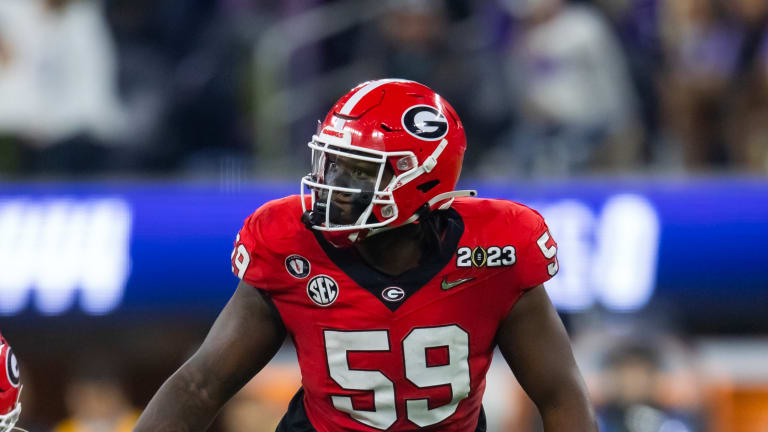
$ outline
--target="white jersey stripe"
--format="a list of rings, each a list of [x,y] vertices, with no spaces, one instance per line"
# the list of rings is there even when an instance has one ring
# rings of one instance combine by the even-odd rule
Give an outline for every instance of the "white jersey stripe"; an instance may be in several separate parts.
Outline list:
[[[362,98],[375,89],[385,84],[393,82],[413,82],[409,80],[399,79],[382,79],[369,82],[369,83],[359,89],[343,106],[339,113],[343,115],[348,115]],[[333,122],[333,127],[338,130],[340,130],[344,127],[345,120],[335,116]]]

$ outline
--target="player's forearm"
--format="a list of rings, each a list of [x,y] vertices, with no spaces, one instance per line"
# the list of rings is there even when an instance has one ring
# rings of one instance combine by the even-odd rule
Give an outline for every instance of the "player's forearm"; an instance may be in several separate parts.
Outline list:
[[[563,393],[538,406],[543,422],[545,432],[571,431],[576,432],[597,432],[598,430],[596,419],[591,405],[584,394],[578,392],[571,394],[567,394]]]
[[[586,415],[586,413],[580,412],[571,413],[566,411],[560,412],[552,412],[547,415],[543,415],[544,431],[547,432],[572,431],[577,432],[598,432],[597,424],[593,416]]]
[[[212,421],[224,402],[218,397],[212,394],[211,390],[206,386],[202,375],[191,370],[182,367],[164,383],[149,403],[136,424],[133,432],[188,432],[205,430]]]

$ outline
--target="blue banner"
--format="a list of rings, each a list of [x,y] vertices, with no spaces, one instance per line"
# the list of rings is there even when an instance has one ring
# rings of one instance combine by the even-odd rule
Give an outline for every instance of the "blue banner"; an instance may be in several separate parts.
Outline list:
[[[20,314],[56,315],[78,311],[93,315],[116,314],[129,311],[162,312],[220,308],[238,283],[229,268],[233,240],[244,219],[263,202],[298,192],[298,183],[264,182],[241,185],[154,183],[87,183],[83,184],[13,183],[0,186],[0,316]],[[575,312],[598,307],[616,311],[643,310],[663,303],[688,313],[722,317],[751,315],[754,319],[768,321],[762,309],[768,302],[768,183],[760,179],[716,179],[664,181],[606,179],[553,182],[465,183],[461,186],[478,190],[480,196],[515,200],[533,206],[545,216],[559,245],[560,273],[547,287],[560,311]]]

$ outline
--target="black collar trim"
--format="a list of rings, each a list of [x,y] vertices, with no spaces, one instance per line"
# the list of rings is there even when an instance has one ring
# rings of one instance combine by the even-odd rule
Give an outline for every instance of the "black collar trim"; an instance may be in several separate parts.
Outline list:
[[[464,223],[458,212],[453,209],[439,211],[434,217],[441,217],[445,228],[445,237],[439,250],[427,250],[422,258],[422,263],[417,267],[396,276],[387,275],[367,265],[353,248],[336,248],[327,241],[320,231],[312,230],[319,244],[325,253],[336,266],[359,285],[368,291],[393,312],[403,304],[407,299],[430,281],[451,262],[464,231]],[[386,300],[383,296],[383,291],[390,287],[397,287],[403,289],[404,295],[401,299],[394,301]]]

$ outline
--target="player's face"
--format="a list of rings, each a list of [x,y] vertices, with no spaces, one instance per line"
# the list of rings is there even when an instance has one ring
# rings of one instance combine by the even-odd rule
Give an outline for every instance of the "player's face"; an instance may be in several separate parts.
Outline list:
[[[330,202],[330,221],[334,224],[354,224],[363,212],[371,203],[381,168],[381,163],[364,161],[348,157],[327,153],[325,157],[322,174],[324,185],[355,189],[360,189],[360,193],[333,191]],[[390,170],[386,169],[382,174],[382,179],[380,183],[380,190],[388,183],[392,175]],[[318,201],[323,203],[327,200],[329,191],[322,189],[318,191]]]

